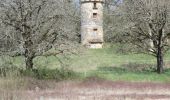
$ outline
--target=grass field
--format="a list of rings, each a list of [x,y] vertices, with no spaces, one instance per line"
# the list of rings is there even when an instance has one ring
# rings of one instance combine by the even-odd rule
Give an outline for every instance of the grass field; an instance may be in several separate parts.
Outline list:
[[[35,70],[34,72],[25,71],[21,73],[19,69],[25,68],[24,59],[23,57],[17,57],[13,58],[6,56],[0,57],[0,76],[1,76],[2,72],[2,68],[6,68],[5,71],[7,71],[7,77],[1,77],[0,78],[0,99],[5,100],[22,100],[26,100],[28,95],[36,94],[33,96],[41,98],[43,94],[45,98],[48,95],[54,96],[61,94],[57,90],[63,89],[64,94],[61,92],[62,96],[65,98],[72,93],[71,95],[72,99],[68,98],[71,100],[75,100],[80,94],[74,92],[78,90],[83,93],[81,95],[89,94],[92,97],[98,97],[98,99],[106,100],[97,96],[110,93],[114,96],[109,96],[108,98],[117,96],[118,98],[122,97],[126,97],[130,96],[130,98],[133,96],[137,97],[142,96],[140,97],[151,96],[157,96],[159,97],[165,94],[158,91],[169,89],[170,77],[170,51],[165,56],[165,72],[162,74],[158,74],[153,70],[155,70],[156,58],[148,55],[142,54],[134,54],[130,53],[126,54],[122,54],[118,52],[116,47],[106,47],[102,49],[88,49],[83,51],[76,55],[68,55],[64,57],[60,55],[56,56],[42,57],[36,57],[34,60],[34,67],[39,70]],[[141,87],[137,92],[135,87],[142,84],[145,91],[140,91]],[[17,68],[17,70],[9,69],[5,67],[12,67]],[[159,89],[155,92],[155,88],[161,86],[164,88]],[[67,68],[71,70],[60,70],[61,67]],[[152,84],[160,84],[160,86],[152,87]],[[114,91],[119,91],[121,95],[116,95]],[[157,94],[153,95],[149,95],[150,91],[152,93],[154,92]],[[129,95],[129,90],[135,93]],[[122,87],[121,90],[114,86]],[[170,96],[168,93],[166,96],[169,98]],[[90,96],[88,100],[93,100]],[[120,99],[110,99],[113,100],[118,100]],[[43,92],[36,92],[40,90]],[[127,100],[125,98],[120,100]],[[131,86],[128,88],[127,90],[127,86]],[[139,94],[143,92],[143,95]],[[112,88],[113,90],[108,90]],[[107,98],[106,96],[102,98]],[[47,98],[43,100],[48,100]],[[57,98],[53,100],[58,100]],[[160,96],[159,93],[162,93]],[[90,88],[87,86],[91,86]],[[121,92],[126,91],[127,92]]]
[[[34,67],[41,68],[53,69],[57,68],[62,67],[61,63],[58,61],[61,60],[65,67],[67,67],[72,70],[79,73],[82,78],[87,77],[94,76],[104,78],[109,80],[113,80],[118,81],[116,80],[127,81],[144,81],[166,82],[170,82],[170,70],[166,70],[164,74],[160,75],[156,74],[158,73],[153,72],[153,68],[155,68],[156,60],[157,59],[149,55],[143,54],[130,54],[132,53],[126,54],[122,54],[117,52],[116,50],[116,46],[112,47],[106,47],[102,49],[89,49],[84,51],[79,54],[75,55],[68,55],[67,58],[60,56],[54,57],[56,56],[42,57],[38,57],[34,59]],[[0,62],[1,62],[0,65],[22,67],[24,67],[24,58],[22,57],[11,58],[9,57],[3,57]],[[170,52],[168,52],[165,56],[165,61],[166,65],[165,66],[166,68],[170,68]]]

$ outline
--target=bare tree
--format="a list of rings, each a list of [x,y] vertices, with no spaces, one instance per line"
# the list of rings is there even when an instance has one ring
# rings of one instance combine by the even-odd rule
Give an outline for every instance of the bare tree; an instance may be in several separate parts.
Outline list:
[[[33,60],[36,56],[41,55],[45,52],[52,48],[55,48],[58,52],[54,54],[63,53],[64,51],[68,51],[71,50],[73,46],[74,48],[77,41],[77,33],[76,31],[77,27],[77,23],[79,23],[79,19],[76,14],[77,14],[73,6],[74,6],[72,2],[69,0],[1,0],[0,3],[0,21],[3,23],[1,29],[1,34],[4,38],[0,40],[3,41],[3,43],[1,48],[1,52],[10,54],[10,56],[12,52],[14,56],[19,55],[23,55],[25,58],[26,68],[28,69],[32,69],[33,67]],[[7,46],[12,44],[12,46],[8,47]],[[8,43],[4,43],[7,41],[9,41]],[[3,28],[6,27],[5,29]]]
[[[104,3],[105,7],[104,5],[104,26],[103,24],[104,28],[104,31],[105,35],[104,33],[104,38],[106,42],[112,42],[117,39],[115,39],[115,36],[117,36],[116,34],[120,31],[117,31],[117,30],[121,29],[116,27],[120,20],[120,16],[117,14],[117,10],[116,10],[120,5],[122,1],[123,0],[105,0]]]
[[[168,36],[170,33],[170,4],[169,6],[170,2],[169,0],[125,0],[123,4],[121,9],[118,10],[120,11],[119,15],[123,16],[124,21],[123,19],[120,23],[124,23],[120,25],[122,25],[125,27],[121,28],[120,26],[118,27],[122,29],[124,40],[126,43],[130,43],[141,49],[141,52],[153,55],[154,56],[157,58],[157,71],[158,73],[162,73],[163,71],[164,62],[163,61],[164,54],[170,49],[170,45],[168,41]]]

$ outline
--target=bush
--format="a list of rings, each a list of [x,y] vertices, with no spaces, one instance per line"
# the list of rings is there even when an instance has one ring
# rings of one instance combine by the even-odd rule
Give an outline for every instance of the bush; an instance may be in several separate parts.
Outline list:
[[[115,44],[117,45],[116,50],[115,48],[116,52],[117,53],[121,54],[125,54],[134,53],[132,54],[137,53],[141,53],[142,52],[141,49],[136,46],[132,45],[134,44],[120,43]]]
[[[21,71],[21,75],[24,76],[32,77],[43,80],[44,79],[53,79],[58,81],[62,80],[73,79],[77,77],[77,74],[71,70],[67,69],[55,69],[41,68],[37,68],[39,69],[27,70],[23,70]]]
[[[145,64],[133,63],[130,63],[122,65],[126,70],[133,72],[151,72],[155,71],[155,65],[151,64]]]
[[[0,77],[30,77],[43,80],[48,79],[53,79],[58,81],[62,80],[73,79],[77,77],[77,74],[71,70],[62,68],[60,69],[56,69],[40,68],[33,69],[31,70],[21,69],[14,66],[0,66]]]

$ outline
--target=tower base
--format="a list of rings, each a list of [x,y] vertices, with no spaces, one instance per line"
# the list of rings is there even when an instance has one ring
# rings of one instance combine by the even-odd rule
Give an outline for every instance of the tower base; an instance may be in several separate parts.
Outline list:
[[[94,49],[98,49],[103,48],[103,44],[98,43],[96,44],[90,44],[89,43],[88,48]]]

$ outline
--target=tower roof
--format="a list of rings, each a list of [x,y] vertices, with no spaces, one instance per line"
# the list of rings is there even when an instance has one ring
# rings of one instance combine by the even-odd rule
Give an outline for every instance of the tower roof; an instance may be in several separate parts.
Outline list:
[[[106,0],[80,0],[81,3],[92,2],[98,2],[102,3]]]

